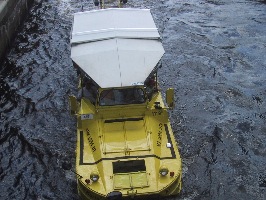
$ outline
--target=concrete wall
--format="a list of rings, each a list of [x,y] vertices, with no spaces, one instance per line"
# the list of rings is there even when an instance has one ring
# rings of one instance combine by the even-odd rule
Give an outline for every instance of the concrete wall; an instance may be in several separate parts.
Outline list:
[[[8,51],[8,49],[15,35],[16,31],[19,26],[24,20],[27,13],[34,0],[0,0],[0,62],[1,62]]]

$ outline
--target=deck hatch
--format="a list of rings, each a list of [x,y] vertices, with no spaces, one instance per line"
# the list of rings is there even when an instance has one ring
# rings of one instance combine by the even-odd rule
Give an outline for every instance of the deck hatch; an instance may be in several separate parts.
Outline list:
[[[147,174],[146,172],[133,172],[129,173],[122,173],[114,174],[114,189],[125,189],[142,188],[147,187],[149,186]]]
[[[126,155],[130,152],[145,151],[149,151],[150,149],[150,140],[149,135],[145,126],[145,121],[141,118],[133,118],[134,120],[119,121],[119,122],[104,123],[103,129],[102,131],[103,135],[102,140],[102,150],[104,154],[117,153],[122,153]]]
[[[128,173],[133,172],[146,171],[145,161],[143,160],[132,160],[130,161],[123,161],[113,162],[113,172],[114,174],[119,173]]]

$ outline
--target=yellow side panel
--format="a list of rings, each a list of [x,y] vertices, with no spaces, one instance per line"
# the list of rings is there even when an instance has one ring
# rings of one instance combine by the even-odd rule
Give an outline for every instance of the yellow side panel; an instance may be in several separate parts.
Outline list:
[[[84,114],[95,113],[95,106],[88,100],[84,98],[81,99],[80,114]]]

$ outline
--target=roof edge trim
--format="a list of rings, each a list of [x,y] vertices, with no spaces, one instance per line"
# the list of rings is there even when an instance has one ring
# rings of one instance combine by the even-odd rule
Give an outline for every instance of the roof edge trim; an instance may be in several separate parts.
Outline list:
[[[100,12],[104,12],[113,10],[126,11],[130,10],[139,11],[150,11],[150,9],[146,9],[132,8],[107,8],[107,9],[91,10],[89,11],[77,12],[72,15],[78,15],[86,13]]]

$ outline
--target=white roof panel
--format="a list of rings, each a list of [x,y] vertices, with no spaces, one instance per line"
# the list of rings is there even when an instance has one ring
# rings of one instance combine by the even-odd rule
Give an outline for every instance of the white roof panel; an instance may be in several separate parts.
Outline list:
[[[156,38],[160,38],[157,29],[153,20],[149,9],[110,8],[112,9],[104,9],[84,12],[74,13],[74,22],[72,32],[72,36],[71,43],[81,43],[99,40],[110,38],[118,37],[123,38],[150,38],[154,39]]]
[[[72,47],[71,54],[72,60],[80,66],[101,88],[116,87],[131,86],[137,84],[142,84],[156,65],[164,53],[164,50],[160,42],[156,40],[125,39],[111,39],[109,40],[105,40],[94,42],[81,44]]]
[[[152,18],[150,10],[132,9],[105,9],[75,14],[72,36],[71,59],[102,88],[118,87],[131,86],[137,84],[143,84],[146,79],[164,54],[164,50],[159,38],[159,34]]]

